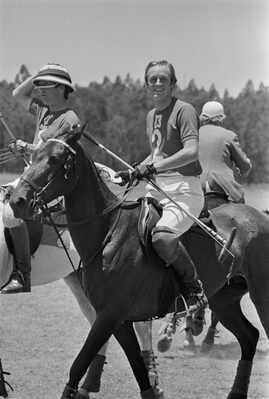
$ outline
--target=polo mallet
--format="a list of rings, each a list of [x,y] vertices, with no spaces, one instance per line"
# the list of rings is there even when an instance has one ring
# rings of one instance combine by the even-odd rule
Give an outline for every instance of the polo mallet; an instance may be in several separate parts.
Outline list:
[[[2,124],[6,130],[11,139],[11,143],[15,143],[17,139],[16,138],[12,132],[4,119],[3,115],[0,111],[0,120]],[[29,163],[22,154],[19,153],[20,158],[21,157],[22,157],[26,166],[29,166]],[[17,156],[18,155],[16,152],[15,156]],[[15,153],[14,151],[13,153]]]
[[[233,228],[229,237],[228,240],[226,240],[212,229],[206,225],[199,219],[192,214],[187,210],[182,207],[176,202],[164,191],[151,179],[147,178],[146,180],[158,191],[163,195],[169,199],[173,204],[183,212],[204,231],[222,247],[221,251],[219,255],[218,260],[220,263],[224,263],[226,259],[227,255],[229,255],[232,257],[232,261],[229,274],[230,276],[232,266],[234,261],[234,254],[230,250],[233,241],[236,233],[236,228]],[[110,155],[115,159],[116,159],[120,162],[131,171],[136,170],[132,166],[101,144],[87,132],[82,135],[86,138],[100,148]]]

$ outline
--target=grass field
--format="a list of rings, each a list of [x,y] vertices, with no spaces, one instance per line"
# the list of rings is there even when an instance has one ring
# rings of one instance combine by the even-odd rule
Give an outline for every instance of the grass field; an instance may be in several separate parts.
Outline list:
[[[59,399],[68,375],[69,367],[81,346],[89,328],[74,299],[62,280],[48,285],[34,288],[32,294],[24,294],[0,297],[0,355],[5,369],[11,372],[9,381],[16,391],[10,394],[10,399]],[[221,326],[220,333],[213,351],[209,356],[195,355],[183,350],[183,335],[177,335],[169,353],[158,355],[161,383],[165,390],[166,399],[225,399],[229,391],[240,355],[240,350],[234,336]],[[120,399],[134,399],[139,398],[138,388],[126,359],[116,341],[112,338],[108,352],[108,360],[103,377],[101,393],[93,394],[91,398]],[[249,392],[249,399],[269,399],[269,352],[268,341],[252,304],[247,295],[243,299],[244,312],[260,331],[260,337]],[[248,201],[262,210],[269,207],[269,189],[264,186],[262,188],[251,187],[247,195]],[[157,320],[154,324],[154,343],[161,323]],[[205,332],[196,341],[199,346]]]

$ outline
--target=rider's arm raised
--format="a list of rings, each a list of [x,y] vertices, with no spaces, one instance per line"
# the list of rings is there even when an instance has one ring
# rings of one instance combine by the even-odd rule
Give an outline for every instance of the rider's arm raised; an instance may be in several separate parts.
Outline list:
[[[33,81],[33,76],[32,76],[30,77],[29,77],[13,90],[12,94],[17,100],[25,109],[29,111],[31,103],[33,99],[33,92],[34,88]]]

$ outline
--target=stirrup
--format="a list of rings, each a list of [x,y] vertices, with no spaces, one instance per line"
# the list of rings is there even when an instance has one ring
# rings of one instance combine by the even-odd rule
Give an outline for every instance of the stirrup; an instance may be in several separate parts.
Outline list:
[[[204,294],[202,294],[200,299],[198,295],[196,295],[197,299],[196,303],[192,305],[187,305],[187,301],[183,295],[180,296],[181,302],[182,300],[183,304],[185,310],[183,311],[178,312],[177,309],[179,308],[179,304],[178,303],[179,297],[176,297],[175,302],[175,314],[176,312],[178,318],[188,317],[193,315],[196,312],[202,308],[206,308],[208,304],[208,301]]]

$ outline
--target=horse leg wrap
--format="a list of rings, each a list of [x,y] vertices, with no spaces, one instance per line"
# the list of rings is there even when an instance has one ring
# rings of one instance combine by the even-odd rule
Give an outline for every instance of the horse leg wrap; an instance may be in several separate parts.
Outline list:
[[[83,383],[81,387],[82,390],[89,392],[99,392],[100,390],[102,371],[103,373],[103,369],[105,362],[105,356],[97,354],[94,358],[89,367],[85,378]]]
[[[140,352],[142,356],[147,369],[150,382],[151,385],[154,391],[155,395],[156,398],[161,399],[164,397],[163,390],[160,388],[159,383],[159,379],[156,360],[157,356],[155,356],[153,351],[151,350],[144,350]]]
[[[230,393],[228,397],[228,399],[245,398],[247,398],[248,389],[252,367],[252,361],[242,360],[241,359],[238,363],[237,371],[235,379]]]
[[[141,398],[144,399],[155,399],[157,398],[154,392],[153,388],[151,388],[145,391],[141,392]]]

